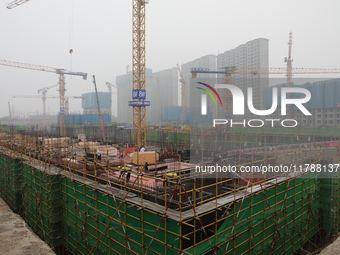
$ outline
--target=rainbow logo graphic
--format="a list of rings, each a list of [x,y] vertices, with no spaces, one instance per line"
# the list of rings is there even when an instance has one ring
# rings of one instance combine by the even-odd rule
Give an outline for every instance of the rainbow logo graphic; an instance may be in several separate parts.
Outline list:
[[[211,90],[216,96],[221,106],[222,106],[222,101],[220,96],[216,90],[211,86],[205,83],[201,82],[197,82],[197,83],[202,85],[208,88],[208,89],[203,88],[199,87],[195,87],[197,88],[204,91],[206,94],[204,94],[202,94],[201,101],[201,113],[202,115],[206,115],[207,113],[207,101],[206,93],[211,98],[216,106],[217,106],[217,101],[213,94],[212,95]],[[210,89],[211,91],[207,90]]]

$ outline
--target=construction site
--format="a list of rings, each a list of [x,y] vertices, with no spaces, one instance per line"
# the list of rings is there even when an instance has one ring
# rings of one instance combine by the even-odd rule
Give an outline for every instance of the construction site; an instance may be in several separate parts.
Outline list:
[[[296,133],[289,134],[277,129],[273,134],[250,133],[251,130],[220,132],[197,131],[197,138],[188,139],[189,132],[150,131],[148,151],[140,152],[137,147],[121,143],[107,145],[66,137],[48,137],[17,134],[12,126],[12,131],[1,133],[1,196],[15,212],[19,213],[36,233],[59,254],[250,254],[254,253],[275,254],[311,253],[318,251],[337,236],[340,227],[339,210],[339,193],[340,178],[337,173],[339,165],[339,142],[335,141],[338,129],[310,130],[300,130],[298,141]],[[208,173],[200,173],[195,170],[197,166],[186,158],[192,140],[202,145],[202,150],[191,152],[191,156],[201,158],[207,165],[214,160],[215,155],[206,155],[205,150],[214,151],[224,165],[231,164],[236,167],[268,165],[285,167],[302,166],[286,172],[279,171],[270,173],[237,173],[227,176],[211,176],[207,178]],[[216,143],[220,136],[229,136],[228,142]],[[239,147],[246,139],[248,148]]]
[[[8,124],[0,125],[0,196],[57,255],[94,254],[214,255],[231,254],[317,254],[338,237],[340,230],[340,176],[339,79],[294,84],[293,75],[340,74],[340,68],[292,68],[292,31],[289,35],[287,66],[282,68],[268,67],[268,39],[258,38],[225,53],[205,56],[177,67],[152,74],[145,66],[145,10],[148,0],[132,0],[132,71],[117,77],[117,85],[106,82],[109,92],[98,92],[95,75],[92,76],[95,91],[76,96],[65,96],[66,86],[65,75],[80,76],[86,81],[88,73],[5,60],[0,60],[2,66],[53,73],[58,75],[58,84],[40,88],[41,95],[25,95],[12,97],[42,99],[43,109],[39,125],[30,127],[14,123],[10,102]],[[57,121],[47,121],[46,98],[59,98]],[[82,99],[83,114],[69,114],[68,99]],[[122,124],[112,121],[112,87],[117,91],[118,118]],[[240,67],[228,59],[249,54],[247,59],[248,66]],[[285,75],[284,84],[269,85],[269,75]],[[155,87],[146,98],[147,72]],[[17,7],[30,0],[16,0],[7,5],[8,10]],[[58,87],[59,96],[46,95],[48,89]],[[238,117],[243,120],[244,127],[231,126]],[[243,93],[251,92],[246,105]],[[264,116],[270,116],[271,122],[264,124]],[[210,62],[212,67],[195,66]],[[152,112],[147,123],[147,107]],[[282,125],[274,127],[274,120]],[[247,104],[248,112],[243,109]]]

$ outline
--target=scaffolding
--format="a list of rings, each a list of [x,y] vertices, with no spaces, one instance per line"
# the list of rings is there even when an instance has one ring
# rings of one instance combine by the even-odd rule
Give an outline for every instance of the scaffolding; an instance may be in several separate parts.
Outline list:
[[[35,137],[5,132],[0,134],[0,196],[27,221],[31,228],[59,254],[278,254],[292,254],[298,251],[310,251],[318,249],[340,231],[339,205],[340,176],[321,176],[315,172],[305,171],[298,173],[236,173],[232,175],[206,177],[207,173],[198,173],[194,171],[198,165],[177,161],[167,162],[165,169],[161,164],[154,170],[145,171],[141,164],[131,168],[112,165],[108,157],[78,158],[74,139],[65,137],[57,138]],[[201,162],[210,162],[215,155],[205,155],[205,151],[209,149],[222,156],[221,160],[238,168],[245,166],[305,164],[317,164],[328,166],[339,152],[335,149],[326,147],[325,142],[329,137],[312,136],[308,134],[275,134],[219,133],[215,134],[200,130],[193,134],[190,141],[204,148],[196,152]],[[187,149],[186,132],[161,132],[164,151],[171,154],[171,147]],[[228,143],[219,143],[221,135],[228,135]]]

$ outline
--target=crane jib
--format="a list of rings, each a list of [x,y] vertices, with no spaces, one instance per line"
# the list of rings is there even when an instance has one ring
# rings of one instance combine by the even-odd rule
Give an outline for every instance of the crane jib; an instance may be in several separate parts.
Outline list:
[[[87,79],[88,74],[83,72],[74,72],[63,69],[57,69],[56,72],[58,74],[63,74],[74,75],[81,76],[85,79]]]

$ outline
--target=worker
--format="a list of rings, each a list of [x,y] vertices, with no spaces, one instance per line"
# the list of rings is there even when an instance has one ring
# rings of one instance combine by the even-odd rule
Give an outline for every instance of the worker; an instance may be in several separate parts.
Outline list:
[[[140,149],[140,152],[144,152],[145,150],[144,146],[142,145]]]
[[[144,169],[144,171],[148,171],[148,162],[145,162]]]
[[[219,156],[217,156],[213,159],[212,164],[222,163],[221,162],[222,158],[220,154]]]
[[[129,182],[131,173],[127,173],[126,178],[126,182]]]
[[[122,176],[124,172],[123,170],[122,172],[121,167],[122,166],[118,166],[118,169],[121,170],[120,173],[118,178],[119,180]]]

